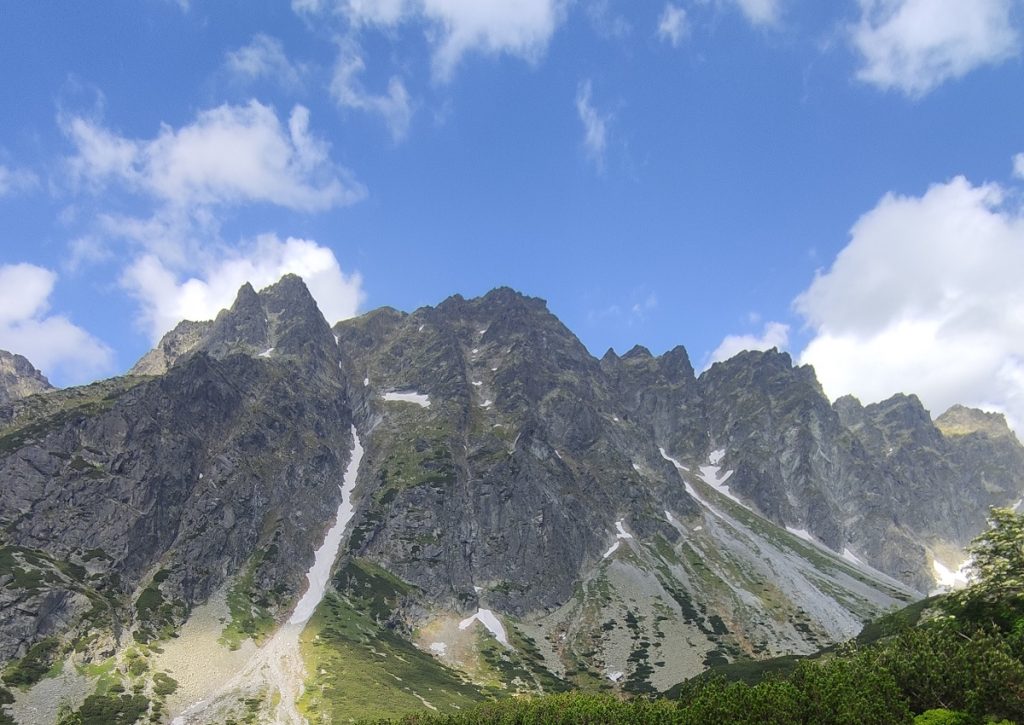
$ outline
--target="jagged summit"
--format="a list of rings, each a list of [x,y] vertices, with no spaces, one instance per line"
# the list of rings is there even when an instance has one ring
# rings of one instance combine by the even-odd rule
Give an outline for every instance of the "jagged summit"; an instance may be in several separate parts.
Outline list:
[[[37,393],[44,392],[53,389],[47,378],[22,355],[0,350],[0,405]]]
[[[238,352],[267,357],[274,355],[303,355],[309,352],[321,360],[332,357],[335,346],[330,328],[301,277],[287,273],[277,282],[257,292],[248,281],[240,287],[230,308],[221,310],[213,321],[183,321],[163,337],[155,348],[140,359],[129,374],[161,374],[190,353],[201,350],[218,358]]]
[[[181,322],[129,376],[0,406],[0,530],[20,571],[3,589],[0,660],[11,660],[50,634],[83,646],[90,661],[179,628],[188,613],[216,592],[228,591],[232,633],[244,638],[288,619],[338,508],[341,482],[354,452],[353,426],[363,448],[338,562],[324,575],[332,592],[315,658],[328,651],[340,629],[330,620],[357,606],[361,647],[379,631],[417,663],[490,666],[473,622],[503,623],[509,636],[500,656],[529,658],[506,686],[527,691],[561,681],[635,691],[664,690],[714,662],[812,651],[855,634],[865,619],[933,588],[935,563],[956,569],[960,548],[982,529],[988,505],[1011,505],[1024,495],[1024,450],[1012,436],[990,434],[1005,422],[970,410],[950,410],[935,425],[913,395],[865,406],[849,396],[830,404],[811,369],[777,350],[744,352],[697,375],[682,345],[655,357],[643,346],[597,360],[542,301],[503,287],[471,300],[459,296],[407,313],[383,307],[329,327],[300,278],[290,275],[260,291],[243,284],[231,306],[209,322]],[[333,667],[308,665],[307,694],[335,688]],[[487,677],[504,682],[505,660]]]
[[[945,436],[961,436],[976,433],[982,434],[995,438],[1002,438],[1017,437],[1009,427],[1004,414],[993,412],[987,412],[957,404],[951,407],[935,420],[935,424]]]
[[[636,344],[622,356],[623,361],[637,358],[653,358],[652,354],[647,348],[640,344]]]

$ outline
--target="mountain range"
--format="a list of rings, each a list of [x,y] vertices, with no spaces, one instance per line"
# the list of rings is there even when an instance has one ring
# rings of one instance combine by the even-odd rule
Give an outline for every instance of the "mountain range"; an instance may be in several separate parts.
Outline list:
[[[180,323],[124,376],[58,391],[21,356],[0,352],[0,658],[11,695],[7,710],[18,722],[52,722],[109,698],[158,722],[313,721],[452,709],[489,696],[579,688],[641,693],[664,691],[718,663],[813,652],[856,635],[865,621],[955,581],[965,545],[984,528],[989,506],[1019,506],[1024,493],[1024,449],[1001,416],[957,405],[934,419],[912,393],[865,406],[849,395],[830,403],[811,369],[776,350],[743,352],[697,375],[683,346],[656,357],[642,347],[596,359],[541,301],[502,287],[474,300],[457,295],[409,314],[385,307],[330,326],[300,278],[290,275],[260,292],[243,285],[232,307],[210,321]],[[301,595],[314,591],[308,623],[292,614]],[[270,654],[287,650],[297,666],[282,674]],[[340,547],[323,546],[326,533],[339,521]],[[255,662],[268,677],[237,677]]]

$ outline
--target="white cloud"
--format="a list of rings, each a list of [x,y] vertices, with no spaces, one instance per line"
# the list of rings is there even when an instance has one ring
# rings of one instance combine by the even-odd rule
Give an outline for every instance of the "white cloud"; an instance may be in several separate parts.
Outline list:
[[[13,169],[4,165],[0,164],[0,197],[28,190],[34,187],[38,184],[38,178],[33,172],[23,169]]]
[[[249,44],[226,54],[225,67],[233,76],[247,81],[263,79],[272,80],[286,89],[292,90],[301,88],[305,71],[304,67],[289,60],[280,41],[266,34],[255,34]]]
[[[879,401],[897,392],[915,392],[936,416],[956,402],[1005,412],[1019,432],[1024,421],[1024,290],[1019,281],[1024,265],[1024,218],[1019,210],[1004,204],[1005,190],[994,184],[975,186],[960,176],[946,183],[931,186],[921,197],[888,195],[853,225],[850,241],[827,272],[820,274],[794,304],[816,334],[801,355],[801,362],[813,364],[825,390],[832,397],[851,392],[865,402]]]
[[[378,114],[383,117],[395,141],[403,140],[408,131],[413,110],[409,95],[401,79],[393,76],[389,81],[387,93],[379,95],[367,93],[357,78],[365,70],[365,64],[361,56],[354,48],[346,47],[341,50],[335,66],[330,88],[331,95],[339,106]]]
[[[588,79],[578,85],[575,102],[578,115],[583,126],[584,134],[583,144],[588,157],[592,160],[599,169],[603,169],[604,159],[607,143],[607,127],[608,117],[600,114],[592,104],[592,82]]]
[[[688,23],[685,9],[668,2],[665,7],[659,19],[658,26],[658,36],[669,43],[676,48],[688,31]]]
[[[1024,179],[1024,153],[1017,153],[1013,159],[1013,173],[1016,178],[1020,179]]]
[[[299,12],[316,13],[332,10],[342,13],[352,25],[393,25],[415,20],[425,22],[429,27],[428,36],[433,47],[434,74],[439,80],[448,81],[464,54],[473,51],[492,55],[507,54],[533,61],[542,55],[562,16],[564,0],[442,0],[336,0],[332,3],[309,0],[293,0],[292,8]]]
[[[851,29],[851,41],[862,57],[863,64],[856,75],[861,80],[885,90],[895,89],[913,97],[920,97],[947,80],[956,79],[981,66],[1000,63],[1019,52],[1019,36],[1012,23],[1013,0],[860,0],[861,18]]]
[[[331,163],[327,143],[309,134],[309,112],[303,105],[294,107],[285,128],[273,109],[254,100],[243,106],[224,105],[200,112],[193,123],[176,129],[165,125],[152,140],[128,140],[83,117],[66,119],[64,129],[76,148],[76,155],[68,160],[73,179],[99,187],[114,180],[172,206],[184,207],[262,202],[304,211],[314,211],[357,202],[366,195],[363,186],[351,180],[347,172]]]
[[[258,289],[278,281],[284,274],[293,273],[302,277],[329,324],[354,316],[364,296],[361,277],[358,273],[344,274],[332,250],[309,240],[290,238],[283,240],[274,235],[262,235],[242,249],[222,251],[219,255],[209,257],[194,276],[181,276],[154,254],[146,254],[135,260],[123,273],[121,283],[142,305],[140,321],[154,343],[182,319],[201,320],[212,319],[222,309],[230,307],[239,288],[247,281]]]
[[[781,16],[781,0],[732,0],[752,24],[762,26],[768,26],[777,24]]]
[[[710,356],[709,364],[726,360],[743,351],[752,350],[767,350],[773,348],[784,349],[788,343],[789,325],[777,322],[766,322],[761,335],[730,335],[724,338]]]
[[[48,314],[50,297],[58,276],[48,269],[25,263],[0,266],[0,348],[23,355],[48,376],[59,376],[71,383],[80,383],[93,379],[99,373],[109,372],[114,361],[111,349],[63,316]]]
[[[632,27],[628,20],[622,15],[613,10],[610,0],[591,0],[585,9],[591,26],[596,34],[603,39],[610,40],[625,40],[632,32]]]

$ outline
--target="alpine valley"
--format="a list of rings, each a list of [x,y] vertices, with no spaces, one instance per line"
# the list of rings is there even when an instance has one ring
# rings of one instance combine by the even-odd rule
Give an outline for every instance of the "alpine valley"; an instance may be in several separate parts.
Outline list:
[[[0,663],[5,663],[2,722],[90,722],[342,722],[428,711],[453,712],[490,698],[579,688],[629,694],[663,692],[717,664],[812,653],[855,636],[865,622],[956,581],[965,545],[985,528],[989,506],[1019,506],[1024,493],[1024,450],[1001,416],[957,406],[934,419],[913,394],[866,406],[849,396],[830,403],[809,366],[796,367],[782,351],[744,352],[697,375],[683,346],[656,357],[642,347],[596,359],[541,301],[502,287],[474,300],[455,296],[408,314],[384,307],[330,326],[299,277],[287,276],[261,292],[244,285],[232,307],[210,322],[183,321],[123,377],[57,390],[23,357],[0,352]]]

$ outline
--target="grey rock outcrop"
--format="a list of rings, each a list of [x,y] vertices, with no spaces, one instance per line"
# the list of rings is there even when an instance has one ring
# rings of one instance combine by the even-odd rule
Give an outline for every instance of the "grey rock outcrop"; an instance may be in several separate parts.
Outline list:
[[[54,389],[46,377],[38,370],[24,356],[0,350],[0,407],[12,401],[38,393],[42,393]]]
[[[231,307],[211,322],[181,323],[123,378],[0,404],[0,576],[0,661],[19,655],[34,641],[53,632],[70,638],[92,630],[154,638],[173,630],[192,606],[226,583],[248,582],[269,616],[280,619],[294,602],[313,553],[334,515],[354,423],[365,447],[343,556],[370,561],[415,587],[415,602],[391,619],[407,624],[438,610],[463,615],[483,606],[513,617],[548,643],[551,671],[606,670],[629,654],[631,687],[666,686],[718,659],[809,651],[853,633],[863,619],[930,588],[930,552],[940,546],[961,546],[982,528],[987,505],[1012,503],[1024,492],[1024,450],[1001,419],[957,407],[934,422],[914,396],[901,396],[867,407],[848,397],[830,404],[811,369],[776,351],[743,353],[697,376],[682,346],[656,357],[642,347],[596,359],[541,301],[503,287],[469,301],[458,295],[408,314],[384,307],[329,327],[302,281],[291,275],[259,292],[245,284]],[[660,637],[682,653],[674,664],[644,665],[637,641]],[[709,476],[728,471],[728,496]],[[631,631],[608,625],[615,618],[631,622]]]

